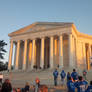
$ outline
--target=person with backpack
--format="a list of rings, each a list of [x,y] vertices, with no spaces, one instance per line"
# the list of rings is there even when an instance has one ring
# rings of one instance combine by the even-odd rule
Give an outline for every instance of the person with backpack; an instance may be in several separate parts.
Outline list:
[[[78,74],[74,68],[73,71],[71,74],[71,76],[73,80],[74,81],[78,80]]]
[[[61,78],[61,85],[64,85],[65,81],[66,74],[63,69],[60,74]]]
[[[56,68],[55,71],[53,73],[54,81],[54,85],[57,86],[57,84],[58,72]]]

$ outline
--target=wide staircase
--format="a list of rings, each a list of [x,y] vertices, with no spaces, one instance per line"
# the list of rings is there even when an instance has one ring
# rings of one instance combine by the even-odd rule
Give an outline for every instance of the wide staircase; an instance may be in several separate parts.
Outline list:
[[[46,84],[48,87],[52,87],[54,85],[53,78],[53,73],[54,69],[46,69],[44,70],[39,70],[25,71],[15,71],[7,72],[3,72],[4,76],[4,79],[9,78],[11,82],[13,87],[25,87],[23,86],[27,83],[25,82],[29,82],[30,85],[34,85],[36,77],[37,78],[41,79],[40,80],[41,85],[42,84]],[[90,70],[89,72],[88,70],[88,74],[87,77],[88,81],[92,80],[91,76],[92,78],[92,70]],[[60,75],[61,69],[58,69],[59,73],[58,80],[58,85],[61,85]],[[72,68],[66,68],[64,69],[66,73],[68,72],[72,72]],[[82,75],[82,70],[78,69],[76,69],[79,74]]]

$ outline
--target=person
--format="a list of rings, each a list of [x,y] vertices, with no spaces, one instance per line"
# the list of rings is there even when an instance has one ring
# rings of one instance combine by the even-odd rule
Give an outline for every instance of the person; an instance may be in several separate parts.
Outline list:
[[[65,81],[66,74],[63,69],[60,74],[61,78],[61,84],[64,85]]]
[[[72,77],[68,77],[67,85],[68,91],[69,92],[75,92],[75,88],[76,88],[71,78]]]
[[[92,81],[90,81],[90,84],[87,89],[86,92],[92,92]]]
[[[73,71],[71,74],[71,76],[73,80],[74,81],[78,80],[78,74],[74,68]]]
[[[12,92],[16,92],[18,91],[14,88],[13,87]]]
[[[29,92],[30,87],[28,82],[26,82],[25,89],[24,87],[25,92]]]
[[[80,76],[79,75],[78,80],[79,81],[75,82],[75,87],[77,88],[77,92],[86,92],[87,86],[88,85],[87,81],[83,80],[83,78],[84,77]]]
[[[71,76],[70,72],[67,72],[67,81],[68,83],[69,79]]]
[[[87,77],[86,79],[87,72],[84,68],[83,73],[83,77],[86,81]]]
[[[54,85],[57,86],[57,84],[58,72],[56,68],[53,73],[54,79]]]
[[[35,87],[34,92],[38,92],[39,90],[40,82],[39,78],[36,78],[35,83]]]
[[[0,84],[2,84],[3,76],[2,72],[1,74],[0,72]]]
[[[2,91],[0,92],[11,92],[12,90],[12,86],[9,80],[10,79],[5,79],[4,83],[2,85]]]
[[[17,88],[17,92],[21,92],[21,89],[19,88]]]

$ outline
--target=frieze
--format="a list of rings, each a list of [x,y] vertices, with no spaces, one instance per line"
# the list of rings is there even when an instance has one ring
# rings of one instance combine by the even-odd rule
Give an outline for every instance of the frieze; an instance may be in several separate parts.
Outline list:
[[[70,28],[65,28],[56,30],[54,29],[55,30],[50,30],[39,32],[38,32],[27,34],[22,35],[14,36],[10,39],[14,40],[18,40],[31,39],[40,38],[44,37],[48,37],[56,35],[58,36],[64,34],[65,33],[66,34],[70,34],[72,32],[68,29]]]

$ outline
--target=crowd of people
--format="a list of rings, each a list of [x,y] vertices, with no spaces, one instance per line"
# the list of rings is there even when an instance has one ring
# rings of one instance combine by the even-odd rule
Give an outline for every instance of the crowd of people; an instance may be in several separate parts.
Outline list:
[[[86,77],[87,73],[85,69],[83,72],[83,76],[82,76],[77,73],[76,68],[75,70],[74,68],[72,73],[68,72],[67,75],[63,69],[60,74],[61,80],[61,85],[65,85],[65,77],[67,80],[66,84],[68,91],[69,92],[92,92],[92,81],[90,81],[90,85],[88,85],[88,83],[86,79],[88,79]],[[54,81],[54,85],[57,86],[57,82],[59,74],[59,73],[56,68],[54,72],[53,71]]]
[[[54,86],[57,86],[58,84],[58,78],[60,74],[61,80],[61,86],[67,86],[68,92],[92,92],[92,81],[90,81],[90,85],[88,85],[87,79],[86,74],[87,76],[87,72],[85,69],[83,72],[83,76],[79,75],[77,71],[75,70],[77,69],[73,69],[72,73],[68,72],[67,73],[63,70],[59,73],[57,69],[55,69],[53,73],[54,81]],[[29,92],[30,88],[30,86],[28,82],[25,84],[25,87],[20,89],[21,88],[12,88],[12,87],[11,83],[9,79],[5,79],[5,80],[3,83],[2,80],[3,77],[1,75],[0,80],[0,92]],[[39,78],[36,78],[35,83],[36,83],[34,88],[34,92],[40,92],[38,90],[40,86],[40,82]],[[45,86],[44,86],[45,88],[47,87]]]

